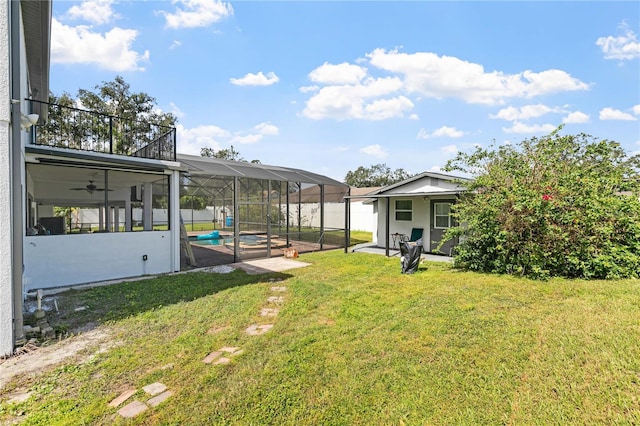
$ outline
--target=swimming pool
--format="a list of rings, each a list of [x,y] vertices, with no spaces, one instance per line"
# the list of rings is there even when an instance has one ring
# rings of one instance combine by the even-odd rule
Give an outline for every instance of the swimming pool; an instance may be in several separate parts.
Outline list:
[[[217,246],[228,245],[233,245],[233,241],[234,241],[232,237],[228,237],[226,238],[222,238],[202,240],[189,239],[192,244],[203,245],[213,245]],[[247,245],[253,245],[266,244],[267,239],[263,236],[253,235],[240,235],[239,241]]]

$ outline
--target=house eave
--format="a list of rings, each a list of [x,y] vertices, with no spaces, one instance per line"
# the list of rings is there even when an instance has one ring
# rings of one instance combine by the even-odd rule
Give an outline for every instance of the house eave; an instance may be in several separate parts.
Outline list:
[[[46,102],[49,97],[49,75],[50,53],[52,2],[48,0],[34,1],[21,0],[20,4],[22,11],[25,35],[25,44],[29,79],[31,94],[31,98]]]
[[[135,170],[158,171],[170,170],[187,171],[179,162],[163,160],[156,160],[137,157],[128,157],[111,154],[97,153],[86,151],[80,151],[54,147],[29,145],[25,147],[25,152],[31,160],[36,162],[63,163],[83,163],[87,165],[101,165]]]

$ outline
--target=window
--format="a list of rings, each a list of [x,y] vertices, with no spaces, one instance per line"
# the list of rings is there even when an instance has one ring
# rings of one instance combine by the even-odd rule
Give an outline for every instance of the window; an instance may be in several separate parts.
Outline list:
[[[450,214],[451,210],[451,203],[434,203],[434,228],[439,229],[445,229],[451,227],[451,218]]]
[[[395,217],[396,221],[412,221],[412,200],[395,200]]]

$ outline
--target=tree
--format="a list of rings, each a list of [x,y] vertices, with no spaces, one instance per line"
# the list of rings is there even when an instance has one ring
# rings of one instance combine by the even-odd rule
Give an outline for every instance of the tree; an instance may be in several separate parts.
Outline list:
[[[361,166],[354,171],[347,172],[344,181],[348,185],[356,187],[364,187],[387,186],[410,178],[413,175],[401,168],[393,171],[385,164],[379,164],[368,167],[369,168]]]
[[[206,147],[201,148],[201,157],[216,158],[225,160],[240,161],[246,161],[241,157],[239,152],[234,149],[232,144],[229,149],[221,149],[217,151],[212,148]]]
[[[592,278],[607,278],[640,277],[640,157],[628,155],[616,142],[596,139],[586,134],[560,136],[561,127],[548,136],[528,139],[516,145],[493,146],[488,149],[477,148],[470,154],[460,153],[447,164],[446,170],[462,172],[476,176],[471,180],[463,183],[468,191],[454,208],[454,215],[461,226],[448,230],[447,237],[462,236],[455,258],[455,265],[464,269],[486,272],[518,274],[538,278],[553,276]]]
[[[212,148],[206,147],[201,148],[201,157],[216,158],[226,160],[238,161],[243,162],[248,162],[242,157],[241,157],[240,153],[234,149],[232,144],[229,149],[221,149],[217,151]],[[251,164],[261,164],[260,160],[251,160]]]

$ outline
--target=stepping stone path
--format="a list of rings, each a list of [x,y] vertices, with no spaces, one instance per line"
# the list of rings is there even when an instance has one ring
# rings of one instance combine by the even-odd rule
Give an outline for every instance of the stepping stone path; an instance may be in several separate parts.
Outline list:
[[[273,326],[273,324],[257,325],[256,326],[255,324],[250,326],[245,330],[247,334],[252,335],[260,335],[265,333],[269,331]]]
[[[168,390],[166,386],[159,382],[157,382],[143,387],[143,391],[153,397],[144,402],[135,400],[120,409],[118,413],[121,417],[128,418],[132,418],[151,408],[156,407],[174,394]],[[116,408],[138,392],[137,389],[132,388],[125,391],[109,403],[109,406]]]
[[[266,317],[276,317],[279,312],[280,311],[276,308],[262,308],[260,314],[261,316]]]
[[[118,415],[124,418],[133,418],[144,412],[161,404],[174,394],[162,383],[158,382],[143,387],[143,391],[152,397],[144,402],[135,400],[126,405],[118,410]],[[202,361],[207,364],[221,365],[230,363],[232,358],[244,352],[240,347],[225,346],[208,354]],[[125,402],[138,392],[138,389],[130,388],[123,392],[109,403],[110,407],[116,408]],[[273,326],[273,324],[254,324],[246,328],[245,332],[250,335],[260,335],[269,331]],[[269,307],[261,309],[260,314],[263,317],[276,317],[279,312],[278,308]],[[281,307],[285,300],[284,296],[269,296],[267,302]],[[283,286],[273,286],[269,289],[274,293],[282,293],[287,291],[287,287]],[[209,330],[207,334],[213,334],[229,328],[227,326]]]
[[[212,352],[206,356],[203,360],[204,363],[217,365],[221,364],[225,364],[230,363],[231,359],[227,357],[222,357],[223,354],[229,354],[229,356],[236,356],[244,352],[243,350],[237,347],[223,347],[216,351]]]

